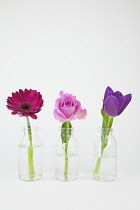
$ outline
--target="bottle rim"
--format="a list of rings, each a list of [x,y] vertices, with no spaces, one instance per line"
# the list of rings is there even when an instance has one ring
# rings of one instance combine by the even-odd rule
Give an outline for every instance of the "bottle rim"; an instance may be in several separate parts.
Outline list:
[[[113,132],[114,129],[112,128],[107,128],[99,127],[97,129],[100,133],[101,131],[106,132],[110,132],[108,131]]]
[[[75,132],[75,128],[73,127],[65,129],[67,128],[65,128],[59,127],[59,131],[61,132],[62,131],[66,131],[67,129],[72,132]]]
[[[40,128],[38,126],[32,125],[31,126],[31,130],[38,130]],[[25,126],[24,127],[23,125],[22,130],[24,130],[24,131],[29,129],[27,125]]]

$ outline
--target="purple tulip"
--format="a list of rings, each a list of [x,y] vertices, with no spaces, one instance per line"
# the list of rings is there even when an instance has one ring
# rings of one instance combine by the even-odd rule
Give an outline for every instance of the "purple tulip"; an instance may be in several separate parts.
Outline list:
[[[130,102],[132,97],[132,95],[130,94],[126,94],[128,95],[123,96],[121,92],[118,91],[114,92],[113,91],[110,87],[107,87],[104,95],[103,105],[103,109],[105,114],[111,117],[114,117],[120,115],[124,110]]]

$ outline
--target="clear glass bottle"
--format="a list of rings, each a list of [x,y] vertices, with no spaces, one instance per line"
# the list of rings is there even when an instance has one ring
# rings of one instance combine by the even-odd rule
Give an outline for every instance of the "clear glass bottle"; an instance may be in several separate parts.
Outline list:
[[[101,128],[103,129],[99,129],[99,136],[94,146],[94,166],[93,175],[96,180],[101,181],[112,181],[116,179],[117,177],[117,144],[115,139],[112,134],[112,129],[107,129]],[[105,146],[103,146],[103,141]]]
[[[73,134],[73,128],[69,128],[68,131],[69,135],[68,136],[68,140],[65,142],[62,141],[62,133],[66,133],[65,128],[63,128],[63,132],[59,135],[60,138],[56,149],[56,153],[55,170],[55,176],[58,180],[65,181],[72,181],[78,178],[79,170],[78,150],[77,142],[76,139]]]
[[[23,137],[19,145],[18,165],[18,171],[19,177],[21,180],[28,181],[33,181],[38,180],[42,177],[43,171],[43,145],[38,133],[38,127],[33,127],[32,125],[31,129],[27,127],[24,127],[23,130]]]

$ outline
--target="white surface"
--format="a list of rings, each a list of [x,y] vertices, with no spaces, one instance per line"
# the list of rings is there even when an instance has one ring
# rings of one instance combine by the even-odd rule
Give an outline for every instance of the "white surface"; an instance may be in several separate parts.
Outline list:
[[[139,209],[139,191],[137,181],[132,180],[127,178],[113,182],[107,183],[103,183],[88,179],[80,179],[74,182],[70,182],[68,183],[64,182],[60,182],[56,180],[51,179],[39,181],[34,183],[22,182],[15,178],[14,180],[10,179],[3,180],[1,184],[2,194],[1,198],[5,198],[1,202],[1,209],[36,209],[47,210],[45,209],[54,210],[60,209],[89,210],[96,209],[98,210],[103,209],[126,210],[132,210]]]
[[[0,116],[1,121],[0,142],[0,210],[27,210],[31,209],[64,210],[90,210],[94,209],[117,210],[140,210],[140,204],[139,198],[140,192],[140,151],[139,122],[140,116],[139,112],[140,102],[140,65],[139,61],[140,49],[140,2],[135,0],[109,0],[104,1],[84,0],[50,0],[26,0],[22,1],[14,0],[0,0],[0,94]],[[5,100],[9,95],[20,88],[29,88],[36,89],[42,93],[45,103],[43,110],[39,113],[36,121],[32,120],[31,123],[39,126],[44,146],[44,178],[38,182],[28,183],[20,181],[17,176],[17,146],[20,139],[20,129],[25,123],[25,119],[17,116],[11,116],[10,111],[5,108]],[[102,100],[105,88],[109,85],[115,90],[120,90],[123,94],[133,93],[133,100],[121,116],[115,118],[113,127],[118,146],[118,180],[108,183],[102,183],[95,181],[91,178],[92,164],[92,152],[93,144],[97,136],[97,127],[101,126],[101,120],[100,109],[102,105]],[[79,145],[80,167],[80,175],[78,180],[70,183],[60,182],[54,179],[54,168],[55,146],[57,141],[58,135],[57,131],[60,123],[55,120],[52,114],[54,106],[54,102],[57,97],[60,90],[74,94],[81,102],[83,108],[87,108],[88,114],[87,119],[73,122],[73,126],[76,127],[76,135]]]

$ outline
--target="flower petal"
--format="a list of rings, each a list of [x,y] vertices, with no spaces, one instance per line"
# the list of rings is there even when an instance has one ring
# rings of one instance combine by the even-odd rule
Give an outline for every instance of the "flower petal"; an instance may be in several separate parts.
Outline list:
[[[65,95],[66,99],[67,100],[73,101],[72,102],[73,106],[75,106],[76,102],[76,97],[71,94],[66,93]]]
[[[114,117],[118,115],[119,109],[119,102],[117,98],[115,96],[111,95],[109,96],[108,96],[106,100],[105,100],[103,104],[103,108],[106,115],[107,114],[109,116]]]
[[[10,114],[14,115],[17,114],[17,113],[18,112],[14,111]]]
[[[81,108],[81,104],[80,101],[76,101],[75,111],[75,115],[80,112]]]
[[[85,118],[87,115],[87,110],[85,109],[83,110],[81,110],[76,116],[76,118],[74,116],[75,120],[77,118],[80,120],[81,119],[85,119]]]
[[[56,109],[55,109],[53,113],[55,118],[56,119],[60,121],[61,122],[65,122],[66,120],[66,118],[64,118],[58,113]]]
[[[127,94],[127,95],[120,97],[119,100],[120,105],[119,106],[119,110],[118,115],[120,115],[124,110],[130,102],[132,98],[132,94]]]
[[[12,98],[15,104],[18,105],[21,103],[21,99],[20,101],[19,96],[18,98],[16,93],[12,93]]]
[[[112,94],[117,98],[121,97],[122,95],[122,93],[118,91],[117,91],[114,93]]]
[[[37,116],[34,114],[30,114],[29,116],[34,119],[37,119]]]
[[[21,96],[20,92],[16,91],[16,96],[21,104],[22,103],[23,103],[24,100],[23,99],[22,94]]]
[[[73,116],[75,112],[75,106],[71,107],[67,107],[69,108],[61,107],[59,109],[61,112],[62,113],[67,117],[65,118],[70,118],[72,114]]]
[[[11,104],[15,106],[17,106],[16,102],[12,100],[14,99],[12,97],[8,97],[7,100],[7,104]]]
[[[41,97],[41,100],[42,98],[43,97],[39,94],[41,93],[35,93],[33,97],[32,95],[30,99],[30,103],[31,103],[35,105]]]
[[[60,91],[59,95],[60,95],[61,98],[64,94],[64,91]]]
[[[55,103],[55,107],[56,111],[60,114],[61,117],[65,119],[67,117],[63,114],[65,113],[62,113],[59,107],[61,102],[61,98],[57,98],[59,99],[56,99]]]
[[[22,101],[23,103],[25,99],[24,96],[24,91],[21,89],[19,89],[19,93],[22,99]]]
[[[114,93],[112,89],[108,86],[105,91],[104,98],[104,102],[108,96],[113,94]]]

